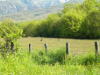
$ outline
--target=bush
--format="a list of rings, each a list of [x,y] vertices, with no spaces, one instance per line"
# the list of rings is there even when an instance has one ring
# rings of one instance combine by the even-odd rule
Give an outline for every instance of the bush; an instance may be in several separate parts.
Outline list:
[[[3,45],[1,45],[0,46],[2,46],[1,49],[1,50],[3,54],[9,52],[10,51],[13,52],[11,45],[12,47],[13,45],[13,49],[14,48],[16,49],[14,51],[18,48],[14,47],[17,40],[18,39],[22,36],[22,30],[18,27],[14,21],[10,19],[7,19],[3,21],[0,25],[0,37],[1,37],[3,41],[2,40]],[[11,50],[12,50],[12,51],[11,51]]]
[[[40,51],[38,54],[34,55],[33,56],[33,60],[37,62],[39,64],[50,64],[55,65],[56,63],[63,64],[64,64],[65,58],[65,52],[60,50],[56,50],[58,51],[49,52],[48,54],[43,53],[45,52]]]

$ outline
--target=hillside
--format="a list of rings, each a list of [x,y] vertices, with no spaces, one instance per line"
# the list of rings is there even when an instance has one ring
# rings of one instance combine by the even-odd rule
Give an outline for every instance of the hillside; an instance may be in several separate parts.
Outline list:
[[[32,17],[37,18],[39,17],[40,19],[40,16],[48,15],[48,13],[52,13],[60,11],[62,8],[64,3],[74,3],[82,1],[80,0],[0,0],[0,20],[7,18],[12,18],[16,20],[27,20],[26,17],[29,17],[29,19],[33,19],[34,18]],[[31,16],[28,15],[29,13],[30,15]],[[51,8],[53,9],[50,9]],[[37,14],[34,14],[35,13]],[[29,16],[26,16],[27,15]]]
[[[48,14],[60,12],[63,8],[53,7],[47,9],[46,8],[42,9],[38,9],[30,11],[23,11],[15,13],[3,15],[4,16],[0,16],[0,20],[3,20],[7,18],[11,18],[17,21],[22,21],[36,19],[41,19],[47,17]]]

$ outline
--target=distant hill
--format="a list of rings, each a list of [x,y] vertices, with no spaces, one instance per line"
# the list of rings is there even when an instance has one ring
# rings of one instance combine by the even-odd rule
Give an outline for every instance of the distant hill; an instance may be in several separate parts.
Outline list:
[[[63,8],[53,7],[47,9],[46,8],[42,9],[39,9],[31,11],[23,11],[15,13],[3,15],[4,16],[0,16],[0,20],[5,20],[3,19],[9,18],[14,19],[16,21],[22,21],[36,19],[41,19],[47,17],[49,14],[54,13],[60,12]]]
[[[62,9],[63,5],[65,2],[68,3],[76,3],[81,1],[83,0],[0,0],[0,20],[7,18],[12,18],[16,20],[28,20],[32,19],[36,18],[34,19],[42,18],[42,16],[45,16],[51,13],[54,13],[60,11]]]

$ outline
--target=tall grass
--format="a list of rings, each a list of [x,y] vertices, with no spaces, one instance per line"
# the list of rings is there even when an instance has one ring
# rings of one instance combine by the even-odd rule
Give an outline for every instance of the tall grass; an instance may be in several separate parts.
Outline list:
[[[74,56],[70,55],[65,57],[65,52],[62,50],[58,50],[53,52],[48,52],[48,54],[44,54],[46,53],[41,51],[39,52],[34,52],[30,54],[25,52],[21,53],[17,53],[10,55],[12,54],[7,55],[5,58],[1,56],[0,57],[0,75],[100,75],[100,65],[95,62],[95,58],[93,54],[91,54],[83,56]]]

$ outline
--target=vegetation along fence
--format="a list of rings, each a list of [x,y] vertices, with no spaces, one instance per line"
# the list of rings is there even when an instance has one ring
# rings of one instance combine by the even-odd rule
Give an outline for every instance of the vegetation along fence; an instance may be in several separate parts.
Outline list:
[[[97,42],[94,42],[95,52],[94,50],[95,54],[95,58],[97,59],[97,57],[100,53],[100,51],[98,50],[100,50],[99,46],[99,42],[95,41]],[[70,47],[71,44],[68,42],[66,42],[66,55],[69,55],[70,53],[71,48]],[[44,45],[46,55],[47,54],[49,49],[48,48],[48,44],[46,42]],[[32,46],[30,42],[29,44],[29,52],[30,54],[32,50]]]
[[[96,60],[97,58],[98,57],[100,53],[100,50],[99,45],[100,47],[99,42],[95,41],[97,42],[94,42],[94,46],[95,50],[94,52]],[[71,47],[70,49],[71,45],[69,42],[66,42],[65,47],[66,45],[65,49],[66,47],[65,51],[66,49],[65,53],[66,52],[65,54],[68,55],[71,53]],[[44,46],[45,52],[47,54],[48,54],[49,48],[48,44],[46,43],[42,46]],[[13,46],[15,46],[13,42],[11,42],[10,49],[12,52],[15,52],[15,47]],[[33,48],[31,43],[29,43],[28,48],[28,52],[31,53],[33,49],[31,48]],[[9,48],[6,44],[6,49]]]

